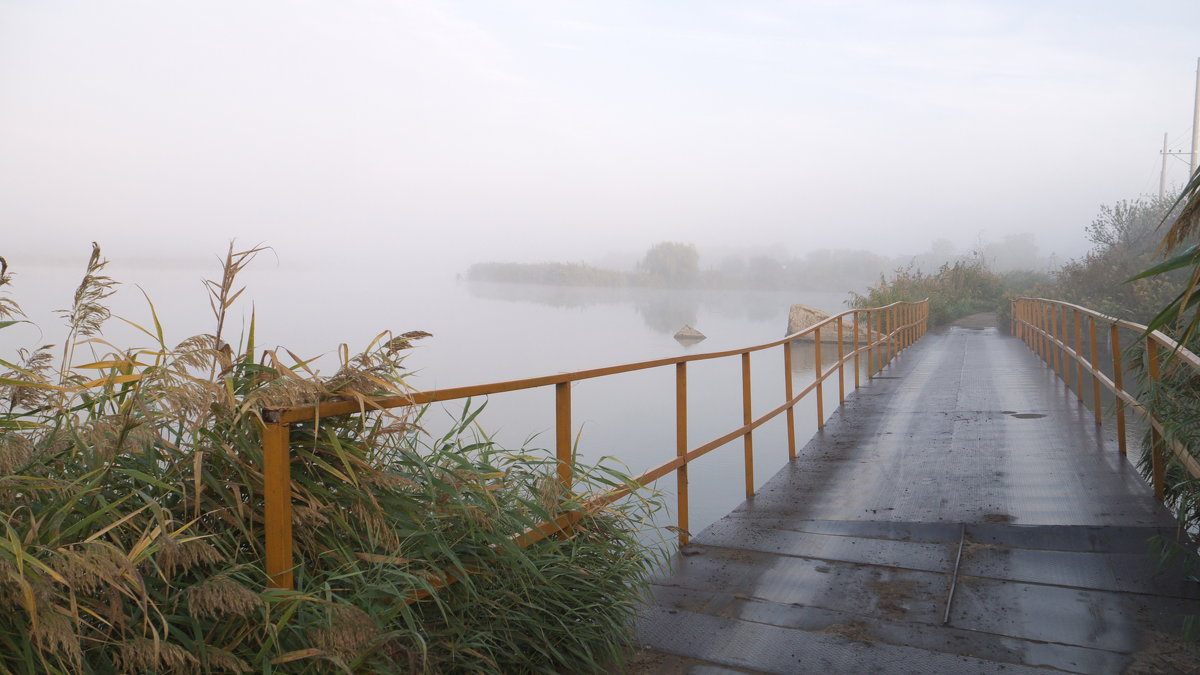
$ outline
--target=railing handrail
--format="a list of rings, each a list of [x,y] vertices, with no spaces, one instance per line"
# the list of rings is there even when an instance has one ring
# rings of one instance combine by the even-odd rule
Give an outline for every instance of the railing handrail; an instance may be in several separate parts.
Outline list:
[[[840,404],[845,402],[845,364],[854,363],[854,387],[859,387],[859,357],[866,351],[869,377],[925,334],[929,315],[927,298],[920,301],[898,301],[879,308],[856,308],[825,318],[811,326],[768,343],[710,353],[685,355],[532,378],[378,397],[360,397],[330,400],[304,406],[262,408],[262,429],[265,567],[273,587],[291,588],[293,584],[293,542],[291,526],[290,424],[330,417],[549,386],[555,387],[555,454],[558,465],[558,479],[569,489],[574,471],[571,414],[571,383],[583,380],[668,366],[676,368],[676,457],[633,478],[631,486],[612,489],[591,498],[584,505],[589,510],[618,500],[634,488],[677,471],[678,528],[681,545],[687,542],[688,515],[687,464],[705,454],[740,437],[745,445],[746,497],[754,495],[753,466],[753,430],[786,411],[789,460],[796,457],[793,407],[810,392],[816,391],[817,429],[824,428],[823,382],[837,372]],[[688,448],[686,364],[690,362],[741,356],[743,426],[693,448]],[[750,354],[784,345],[785,402],[756,419],[752,418]],[[813,381],[796,395],[793,391],[790,344],[811,334],[814,344],[815,370]],[[573,511],[554,520],[537,525],[512,538],[520,546],[526,546],[558,532],[568,531],[580,512]],[[827,370],[821,358],[821,329],[836,326],[837,358]],[[851,316],[852,351],[846,352],[846,316]],[[860,326],[859,314],[868,317]],[[859,346],[863,330],[867,339]]]
[[[1149,379],[1156,383],[1161,377],[1162,356],[1158,353],[1160,345],[1169,351],[1173,358],[1200,374],[1200,357],[1160,331],[1149,331],[1147,326],[1107,315],[1092,309],[1063,301],[1044,298],[1019,297],[1012,300],[1012,331],[1071,388],[1072,369],[1067,357],[1076,363],[1075,390],[1080,403],[1084,401],[1084,370],[1092,376],[1092,406],[1096,425],[1102,424],[1101,384],[1116,397],[1116,408],[1114,412],[1119,453],[1126,456],[1125,407],[1129,408],[1149,422],[1151,437],[1151,481],[1157,500],[1165,500],[1165,446],[1193,478],[1200,478],[1200,464],[1177,440],[1165,437],[1163,423],[1140,401],[1124,387],[1119,328],[1131,330],[1147,338],[1145,356]],[[1113,373],[1111,378],[1102,371],[1095,325],[1101,321],[1110,324],[1110,356]],[[1083,323],[1080,316],[1087,317],[1087,356],[1083,354]]]
[[[262,412],[265,421],[272,423],[293,423],[363,412],[365,404],[367,410],[380,410],[516,391],[579,381],[696,361],[716,359],[769,349],[814,334],[823,327],[847,316],[867,312],[878,312],[904,305],[919,305],[928,301],[927,297],[920,301],[899,301],[876,308],[856,308],[828,317],[813,325],[774,341],[746,347],[698,354],[690,354],[528,378],[420,391],[395,395],[331,400],[300,406],[267,406]],[[890,338],[903,327],[898,327],[883,335]],[[867,349],[865,344],[859,351]]]
[[[1042,302],[1056,305],[1078,311],[1091,317],[1149,336],[1154,340],[1175,353],[1184,362],[1200,373],[1200,356],[1192,352],[1172,338],[1158,330],[1148,331],[1148,326],[1131,321],[1110,316],[1089,308],[1064,301],[1046,298],[1022,296],[1017,298],[1012,298],[1014,302],[1023,300]]]

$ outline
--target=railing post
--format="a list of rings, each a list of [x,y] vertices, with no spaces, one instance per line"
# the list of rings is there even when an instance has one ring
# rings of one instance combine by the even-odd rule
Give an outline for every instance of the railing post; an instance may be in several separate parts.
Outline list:
[[[1078,309],[1073,309],[1073,325],[1074,347],[1076,358],[1077,373],[1076,382],[1076,392],[1079,403],[1083,401],[1084,377],[1084,368],[1082,360],[1081,337],[1081,327]]]
[[[872,330],[874,312],[867,310],[866,313],[867,339],[867,363],[868,379],[873,378],[875,373],[874,364],[875,342],[878,331]]]
[[[859,314],[858,310],[853,310],[853,322],[852,326],[853,334],[852,341],[854,357],[853,356],[854,383],[855,389],[860,388],[860,366],[858,349],[859,347]]]
[[[265,553],[265,570],[269,578],[270,587],[290,590],[294,588],[291,484],[290,473],[290,425],[285,423],[265,423],[262,430],[264,521]]]
[[[1072,388],[1072,382],[1074,371],[1074,365],[1071,359],[1070,344],[1071,346],[1071,328],[1068,313],[1066,307],[1061,307],[1061,331],[1062,335],[1061,340],[1063,344],[1061,350],[1063,355],[1064,375],[1064,380],[1068,388],[1068,394]]]
[[[1161,434],[1151,422],[1151,441],[1152,483],[1156,499],[1163,501],[1165,497],[1164,470],[1163,441]],[[1148,363],[1148,371],[1152,392],[1151,397],[1157,397],[1156,389],[1160,379],[1160,364],[1156,341],[1152,333],[1146,341],[1146,352]],[[1153,420],[1153,411],[1148,410],[1151,420]]]
[[[894,334],[896,330],[896,307],[894,306],[887,310],[886,314],[888,323],[888,338],[887,363],[889,366],[896,353],[896,337]]]
[[[743,421],[746,426],[752,422],[751,385],[750,352],[743,352],[741,356],[743,393]],[[753,455],[752,431],[747,431],[743,437],[744,441],[745,473],[745,493],[747,498],[754,496]]]
[[[676,366],[676,449],[677,457],[685,457],[687,450],[687,387],[686,362],[678,362]],[[689,537],[688,496],[688,467],[686,461],[676,470],[677,482],[677,523],[679,547],[685,546],[688,542]]]
[[[790,341],[784,344],[785,395],[789,405],[786,411],[788,450],[789,459],[793,461],[796,457],[796,443],[794,413],[794,407],[791,403],[794,393],[793,387],[792,348],[793,343]]]
[[[844,336],[843,323],[842,318],[838,318],[837,322],[837,340],[838,362],[839,388],[839,404],[845,404],[845,398],[844,356]]]
[[[815,391],[816,397],[816,404],[817,426],[818,430],[823,429],[824,425],[823,406],[823,369],[821,355],[821,339],[820,328],[814,329],[814,350],[816,381]]]
[[[1093,387],[1093,402],[1095,422],[1098,426],[1102,424],[1102,403],[1100,391],[1100,383],[1099,378],[1095,373],[1100,371],[1100,365],[1097,355],[1096,318],[1093,316],[1089,316],[1089,339],[1090,343],[1089,356],[1090,365],[1094,371],[1092,381]]]
[[[1039,302],[1038,305],[1038,349],[1039,357],[1049,366],[1049,362],[1047,348],[1047,343],[1045,331],[1047,323],[1047,314],[1045,304]]]
[[[1053,365],[1056,375],[1061,379],[1063,378],[1062,363],[1062,352],[1059,346],[1060,341],[1059,310],[1057,305],[1052,304],[1048,306],[1049,312],[1052,354],[1053,358]]]
[[[569,489],[572,483],[573,466],[571,410],[571,382],[560,382],[555,385],[556,415],[556,458],[558,462],[557,473],[560,482],[564,487]]]
[[[1113,323],[1110,330],[1110,337],[1113,367],[1113,381],[1118,392],[1124,393],[1122,367],[1120,349],[1119,329],[1118,324]],[[1116,397],[1116,413],[1118,444],[1120,453],[1124,456],[1127,452],[1126,428],[1124,411],[1126,405],[1119,393]]]

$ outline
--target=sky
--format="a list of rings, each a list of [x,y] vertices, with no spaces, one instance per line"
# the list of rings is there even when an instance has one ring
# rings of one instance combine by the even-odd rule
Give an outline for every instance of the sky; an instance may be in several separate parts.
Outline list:
[[[85,260],[94,240],[114,259],[164,266],[209,263],[230,241],[271,245],[277,258],[330,278],[350,280],[363,272],[417,275],[457,272],[478,260],[595,260],[641,251],[658,240],[694,242],[703,251],[747,246],[796,255],[822,248],[868,249],[889,255],[921,252],[936,238],[964,247],[1032,231],[1042,252],[1063,259],[1085,252],[1084,229],[1101,205],[1158,191],[1162,138],[1168,132],[1173,150],[1189,149],[1200,35],[1200,2],[926,1],[661,1],[219,0],[0,0],[0,256],[16,261]],[[1182,184],[1187,165],[1170,157],[1169,184]]]

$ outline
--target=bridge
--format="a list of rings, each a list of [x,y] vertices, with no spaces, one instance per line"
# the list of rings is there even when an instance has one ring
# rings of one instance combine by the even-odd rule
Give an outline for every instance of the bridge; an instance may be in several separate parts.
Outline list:
[[[1145,335],[1145,327],[1057,301],[1023,299],[1014,303],[1009,334],[990,326],[955,325],[928,332],[928,302],[902,302],[879,308],[851,310],[769,344],[513,381],[263,411],[263,451],[266,569],[276,587],[293,586],[289,451],[290,425],[323,417],[553,386],[559,479],[570,486],[573,436],[571,386],[578,381],[655,368],[675,369],[676,456],[635,478],[648,485],[674,474],[674,495],[680,550],[653,582],[637,630],[642,649],[628,665],[633,672],[1122,672],[1132,666],[1158,673],[1171,666],[1173,639],[1188,616],[1200,615],[1200,589],[1177,564],[1160,565],[1151,545],[1186,537],[1163,504],[1165,467],[1171,462],[1200,478],[1200,465],[1172,440],[1124,382],[1129,365],[1121,346]],[[688,435],[688,363],[713,359],[740,359],[743,426],[695,445]],[[689,533],[689,465],[740,439],[747,501],[696,536]],[[782,401],[756,418],[751,398],[751,360],[778,350],[782,351]],[[1142,363],[1151,381],[1173,367],[1200,370],[1200,359],[1157,331],[1145,338]],[[787,439],[774,439],[774,457],[789,457],[779,473],[755,491],[756,439],[761,469],[764,440],[754,430],[781,414],[786,419]],[[1130,416],[1140,419],[1153,444],[1149,484],[1127,458]],[[794,407],[809,394],[815,395],[818,432],[803,448],[796,443]],[[577,510],[513,537],[521,547],[551,536],[570,536]],[[814,376],[799,392],[792,376],[792,343],[813,342]],[[627,486],[587,497],[590,508],[601,508],[629,493]],[[841,405],[826,418],[823,387],[836,387]]]
[[[1122,673],[1135,662],[1153,672],[1171,672],[1170,657],[1156,652],[1156,637],[1178,632],[1186,616],[1200,614],[1200,585],[1188,582],[1179,567],[1161,568],[1150,546],[1154,538],[1176,539],[1176,522],[1127,458],[1117,428],[1100,426],[1102,406],[1091,411],[1082,403],[1114,379],[1063,358],[1077,336],[1097,353],[1094,333],[1088,341],[1072,306],[1038,304],[1068,312],[1062,334],[1046,325],[1016,327],[1037,350],[993,327],[949,327],[924,336],[847,401],[786,467],[736,510],[695,537],[673,559],[669,572],[656,577],[638,631],[645,650],[637,656],[638,669],[664,671],[798,673],[936,672],[1005,673],[1057,671],[1088,673]],[[1074,370],[1075,392],[1037,357],[1040,351],[1070,380]],[[1109,373],[1122,380],[1119,340],[1116,370]]]

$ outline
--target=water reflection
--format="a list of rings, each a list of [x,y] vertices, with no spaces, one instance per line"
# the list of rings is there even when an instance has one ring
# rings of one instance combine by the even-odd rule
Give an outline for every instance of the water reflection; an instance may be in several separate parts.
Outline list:
[[[644,297],[636,298],[633,305],[647,327],[656,332],[674,335],[678,331],[685,325],[694,326],[697,322],[699,301],[693,297],[675,297],[668,295],[651,295]]]
[[[726,319],[760,322],[774,320],[794,302],[804,300],[828,311],[844,311],[842,294],[775,291],[748,291],[726,290],[571,287],[528,284],[481,282],[467,282],[467,289],[472,296],[483,299],[534,303],[559,308],[585,309],[599,305],[629,305],[636,311],[646,326],[656,333],[674,335],[683,325],[692,325],[704,332],[704,326],[697,325],[701,313],[710,313]],[[787,328],[785,322],[778,327],[781,334]]]
[[[790,343],[792,369],[794,373],[805,371],[812,372],[816,371],[815,344],[810,341],[797,341]],[[821,342],[822,369],[828,370],[838,359],[838,351],[836,343]],[[845,367],[848,378],[853,376],[853,361],[849,360]],[[866,363],[866,355],[864,351],[859,358],[860,367],[865,374]],[[843,353],[848,354],[853,351],[852,344],[847,340],[843,345]]]

